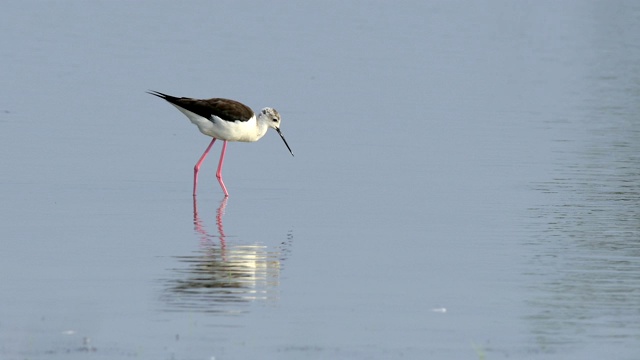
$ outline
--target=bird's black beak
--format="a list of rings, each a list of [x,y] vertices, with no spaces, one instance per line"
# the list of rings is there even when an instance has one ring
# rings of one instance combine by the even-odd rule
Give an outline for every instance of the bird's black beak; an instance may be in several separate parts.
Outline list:
[[[278,133],[284,142],[286,146],[290,152],[292,156],[294,156],[291,149],[288,144],[283,135],[280,129],[279,128],[275,128],[275,129]]]

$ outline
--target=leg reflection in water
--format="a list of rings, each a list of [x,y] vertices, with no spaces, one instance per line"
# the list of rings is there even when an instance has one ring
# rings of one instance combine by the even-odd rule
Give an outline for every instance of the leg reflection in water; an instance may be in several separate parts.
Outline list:
[[[205,229],[202,221],[199,216],[198,212],[197,197],[193,195],[193,219],[195,230],[197,233],[201,234],[201,242],[203,246],[210,246],[215,237],[219,239],[221,255],[224,255],[226,247],[226,236],[224,232],[223,218],[227,204],[228,197],[224,196],[216,212],[216,223],[218,231],[218,235],[209,234]]]

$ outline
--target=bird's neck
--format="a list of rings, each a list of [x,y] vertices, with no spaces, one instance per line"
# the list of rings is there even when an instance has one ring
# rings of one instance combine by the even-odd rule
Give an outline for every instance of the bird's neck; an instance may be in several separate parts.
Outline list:
[[[264,117],[262,116],[258,116],[256,123],[256,134],[258,139],[264,136],[268,130],[269,127],[267,123],[268,120]]]

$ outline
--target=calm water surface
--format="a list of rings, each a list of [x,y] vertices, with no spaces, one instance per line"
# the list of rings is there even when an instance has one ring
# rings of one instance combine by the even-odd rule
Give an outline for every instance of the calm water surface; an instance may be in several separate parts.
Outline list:
[[[0,15],[0,79],[0,149],[4,155],[0,181],[0,359],[253,359],[577,359],[596,358],[637,359],[640,354],[640,95],[640,6],[635,2],[514,2],[464,3],[418,2],[400,7],[382,2],[325,2],[318,4],[103,2],[6,2]],[[199,197],[191,198],[192,168],[209,141],[172,107],[144,93],[148,88],[180,96],[237,98],[256,109],[271,105],[283,113],[283,130],[296,156],[292,158],[273,131],[256,144],[230,143],[223,172],[231,197],[225,201],[215,179],[218,146],[203,166]]]

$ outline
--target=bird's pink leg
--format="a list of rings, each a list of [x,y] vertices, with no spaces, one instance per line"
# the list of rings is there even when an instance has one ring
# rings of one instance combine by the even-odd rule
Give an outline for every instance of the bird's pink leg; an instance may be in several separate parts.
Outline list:
[[[208,154],[208,153],[216,140],[214,137],[213,139],[201,157],[197,163],[194,168],[194,179],[193,196],[196,196],[197,185],[198,175],[199,170],[202,163]],[[225,144],[226,146],[226,142],[225,140]]]
[[[222,170],[225,154],[226,152],[227,142],[228,141],[224,140],[219,163],[216,175],[220,184],[225,195],[225,198],[229,196],[228,192],[222,178]]]

